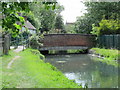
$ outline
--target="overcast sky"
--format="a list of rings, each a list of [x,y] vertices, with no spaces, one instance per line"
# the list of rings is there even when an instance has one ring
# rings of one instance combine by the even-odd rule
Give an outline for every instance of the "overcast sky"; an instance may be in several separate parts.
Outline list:
[[[85,13],[85,8],[86,8],[82,2],[80,2],[84,0],[59,0],[57,1],[61,4],[59,5],[63,5],[65,10],[64,11],[63,10],[61,14],[63,17],[65,23],[66,21],[69,22],[75,22],[76,21],[76,17],[79,16],[83,15],[84,11]]]

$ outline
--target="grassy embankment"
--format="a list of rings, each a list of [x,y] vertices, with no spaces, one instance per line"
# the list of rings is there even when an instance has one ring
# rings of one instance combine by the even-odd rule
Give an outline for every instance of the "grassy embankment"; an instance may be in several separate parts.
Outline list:
[[[100,55],[98,56],[105,57],[103,59],[99,58],[95,59],[97,60],[105,62],[109,64],[117,66],[118,65],[117,60],[119,60],[120,58],[120,51],[119,50],[111,49],[105,49],[95,48],[90,49],[93,50],[95,54]]]
[[[2,87],[5,88],[81,88],[81,86],[79,86],[71,80],[69,80],[58,70],[55,67],[48,63],[45,63],[44,60],[41,60],[40,57],[44,58],[43,57],[38,51],[30,49],[25,50],[17,54],[12,51],[10,51],[10,55],[6,56],[3,56],[2,61],[3,80]],[[15,57],[13,56],[19,56],[21,57],[16,60],[15,60],[10,69],[7,69],[7,66],[10,61]]]

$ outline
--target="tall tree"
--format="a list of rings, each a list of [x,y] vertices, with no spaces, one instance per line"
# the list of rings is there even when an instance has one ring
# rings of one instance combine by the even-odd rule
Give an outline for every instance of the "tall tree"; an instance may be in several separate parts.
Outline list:
[[[33,22],[38,30],[40,30],[43,34],[44,31],[48,32],[54,29],[55,19],[58,14],[63,10],[63,7],[61,6],[57,3],[56,4],[56,0],[55,0],[53,5],[54,7],[54,8],[49,6],[52,6],[51,5],[47,5],[50,7],[49,8],[46,8],[46,4],[47,2],[40,1],[36,3],[32,3],[30,4],[30,8],[33,14],[34,15],[29,15],[29,17],[31,17]],[[52,2],[47,3],[49,4],[50,3],[51,4],[53,4],[52,3]],[[56,5],[54,6],[54,4]]]
[[[55,30],[58,30],[59,34],[60,33],[64,32],[64,26],[63,19],[61,15],[59,15],[56,17],[55,24]]]
[[[86,8],[87,6],[87,12],[89,13],[86,13],[90,16],[89,17],[93,18],[95,23],[98,24],[101,20],[103,17],[104,15],[105,17],[105,19],[109,19],[114,18],[115,19],[119,17],[120,17],[120,13],[119,15],[120,11],[120,2],[85,2]]]
[[[108,19],[112,19],[117,20],[115,19],[120,18],[120,13],[119,15],[120,11],[120,2],[84,2],[84,3],[87,8],[87,13],[84,14],[84,16],[78,18],[75,25],[75,29],[77,32],[78,33],[90,33],[92,29],[92,24],[96,24],[94,25],[99,26],[99,22],[104,18],[108,20]]]
[[[19,31],[22,27],[22,25],[23,25],[25,21],[23,17],[20,15],[18,14],[24,12],[29,12],[28,2],[19,2],[21,3],[15,2],[2,2],[2,12],[3,16],[2,23],[2,27],[5,31],[5,33],[12,33],[13,36],[17,36],[19,32]],[[17,23],[18,21],[19,23],[20,24]]]
[[[91,18],[87,15],[85,13],[85,16],[78,17],[76,23],[75,21],[75,26],[74,31],[75,29],[76,33],[82,33],[89,34],[91,31],[92,27],[91,26],[93,22],[92,23],[92,18]]]

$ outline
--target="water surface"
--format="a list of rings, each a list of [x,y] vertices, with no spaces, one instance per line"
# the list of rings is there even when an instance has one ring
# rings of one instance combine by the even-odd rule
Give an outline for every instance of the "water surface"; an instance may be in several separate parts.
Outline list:
[[[46,59],[45,61],[50,63],[56,67],[58,67],[56,68],[63,72],[66,77],[72,80],[75,80],[76,84],[77,82],[79,86],[80,85],[82,84],[83,87],[86,84],[88,84],[88,87],[91,88],[117,88],[118,86],[118,68],[111,65],[107,65],[106,63],[103,63],[99,61],[95,61],[90,58],[90,55],[84,54],[73,54],[71,55],[48,55],[47,54]]]

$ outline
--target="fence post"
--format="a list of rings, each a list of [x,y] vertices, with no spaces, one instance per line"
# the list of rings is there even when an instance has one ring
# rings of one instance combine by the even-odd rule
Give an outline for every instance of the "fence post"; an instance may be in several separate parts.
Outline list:
[[[3,42],[2,35],[0,32],[0,56],[3,55],[3,44],[2,46]]]
[[[3,53],[6,55],[8,55],[9,49],[10,43],[9,45],[10,40],[9,42],[10,39],[8,35],[5,35],[3,48]]]
[[[115,48],[114,41],[114,35],[112,35],[112,45],[113,47],[111,48]]]

